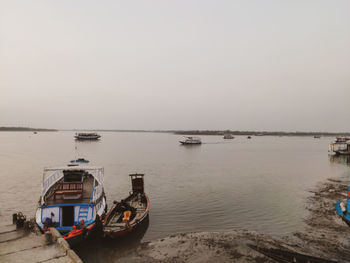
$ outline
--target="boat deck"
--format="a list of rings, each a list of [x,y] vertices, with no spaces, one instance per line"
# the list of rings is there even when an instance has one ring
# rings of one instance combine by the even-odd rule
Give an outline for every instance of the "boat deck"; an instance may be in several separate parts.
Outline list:
[[[136,209],[136,212],[135,219],[139,219],[145,211],[147,207],[147,203],[143,203],[141,200],[141,196],[135,195],[137,196],[132,196],[134,197],[130,199],[125,201],[128,205]],[[119,219],[123,212],[124,211],[117,211],[119,212],[114,212],[107,221],[106,227],[107,226],[122,226],[123,228],[125,227],[125,223],[118,223],[118,219]]]
[[[53,194],[49,196],[46,200],[46,205],[66,204],[69,203],[86,204],[90,203],[90,200],[92,196],[93,186],[94,179],[91,175],[83,180],[83,189],[81,197],[77,198],[75,197],[77,196],[72,195],[72,198],[67,198],[62,195],[58,197]]]

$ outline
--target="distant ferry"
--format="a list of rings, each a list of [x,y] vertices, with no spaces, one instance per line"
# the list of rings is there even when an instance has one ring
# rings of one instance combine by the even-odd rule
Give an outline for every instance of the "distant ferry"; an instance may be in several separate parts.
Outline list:
[[[226,139],[234,139],[234,136],[232,134],[228,133],[226,134],[224,134],[223,138]]]
[[[95,133],[78,133],[74,136],[76,139],[77,140],[99,140],[101,136],[99,134]]]
[[[198,137],[185,137],[185,140],[179,141],[182,145],[200,145],[202,143],[200,138]]]
[[[66,241],[71,245],[75,245],[86,239],[100,227],[102,227],[102,223],[99,218],[105,215],[107,208],[106,199],[104,191],[104,169],[101,167],[95,167],[76,164],[70,164],[67,166],[52,168],[45,168],[43,178],[42,192],[36,214],[36,223],[45,233],[49,227],[55,227],[63,236]]]
[[[329,145],[329,151],[337,155],[350,155],[350,138],[348,137],[337,137],[335,141]]]
[[[89,160],[87,160],[83,158],[79,158],[77,159],[69,161],[72,163],[89,163]]]

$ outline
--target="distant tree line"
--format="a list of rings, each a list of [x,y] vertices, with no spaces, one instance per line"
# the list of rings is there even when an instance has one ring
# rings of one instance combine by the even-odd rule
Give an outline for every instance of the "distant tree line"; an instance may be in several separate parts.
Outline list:
[[[350,136],[350,132],[300,132],[298,131],[294,132],[290,132],[272,131],[274,132],[266,131],[241,131],[221,130],[180,130],[176,131],[172,131],[173,133],[181,135],[223,135],[229,133],[233,135],[241,135],[262,136]]]
[[[0,131],[58,131],[54,129],[35,128],[23,127],[22,127],[0,127]]]

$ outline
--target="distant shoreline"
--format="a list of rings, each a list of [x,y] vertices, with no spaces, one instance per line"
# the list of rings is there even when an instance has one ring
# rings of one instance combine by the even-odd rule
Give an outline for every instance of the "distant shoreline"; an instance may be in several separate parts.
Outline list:
[[[0,131],[50,131],[50,132],[54,131],[58,131],[59,130],[53,129],[37,128],[21,127],[0,127]]]
[[[221,130],[131,130],[109,129],[49,129],[41,128],[19,127],[0,127],[0,132],[3,131],[50,131],[48,132],[57,131],[75,131],[73,132],[83,131],[92,132],[90,131],[99,132],[127,132],[150,133],[171,133],[179,135],[194,135],[198,136],[203,135],[207,135],[222,136],[228,133],[233,135],[252,136],[350,136],[350,132],[302,132],[298,131],[294,132],[270,131],[243,131]]]
[[[215,131],[208,130],[204,131],[174,131],[175,134],[184,135],[219,135],[221,136],[225,134],[253,136],[350,136],[350,132],[297,132],[299,131],[293,132],[288,132],[274,131],[270,132],[266,131],[236,131],[224,130],[226,131],[217,130]]]

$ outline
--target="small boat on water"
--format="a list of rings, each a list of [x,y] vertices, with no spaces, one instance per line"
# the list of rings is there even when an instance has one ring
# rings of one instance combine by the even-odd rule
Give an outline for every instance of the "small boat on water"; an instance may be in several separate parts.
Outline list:
[[[198,137],[185,137],[185,139],[181,141],[178,141],[183,145],[200,145],[202,143],[200,138]]]
[[[247,139],[251,139],[251,136],[247,136]]]
[[[315,140],[316,139],[320,139],[322,137],[318,135],[314,135]]]
[[[42,194],[39,201],[36,213],[36,223],[44,233],[50,227],[55,227],[63,236],[68,243],[73,246],[89,238],[97,230],[102,228],[102,223],[99,219],[104,215],[107,210],[106,198],[104,191],[104,171],[103,167],[95,167],[78,164],[70,164],[66,166],[54,168],[45,168],[43,177]]]
[[[347,190],[348,190],[346,204],[340,201],[337,201],[335,205],[336,212],[343,220],[345,222],[350,226],[350,190],[350,185]]]
[[[234,139],[234,136],[232,134],[228,133],[226,134],[224,134],[223,139]]]
[[[83,158],[79,158],[75,160],[72,160],[69,162],[74,163],[89,163],[89,160],[87,160]]]
[[[329,152],[330,152],[336,155],[350,155],[350,138],[348,137],[337,137],[335,141],[329,145]]]
[[[102,135],[100,135],[96,133],[78,133],[74,136],[76,140],[99,140],[101,136]]]
[[[148,218],[149,208],[149,200],[147,196],[144,191],[144,174],[131,174],[132,191],[128,197],[120,202],[114,201],[114,205],[107,214],[103,221],[103,231],[105,236],[112,238],[117,238],[125,235],[135,230]]]

